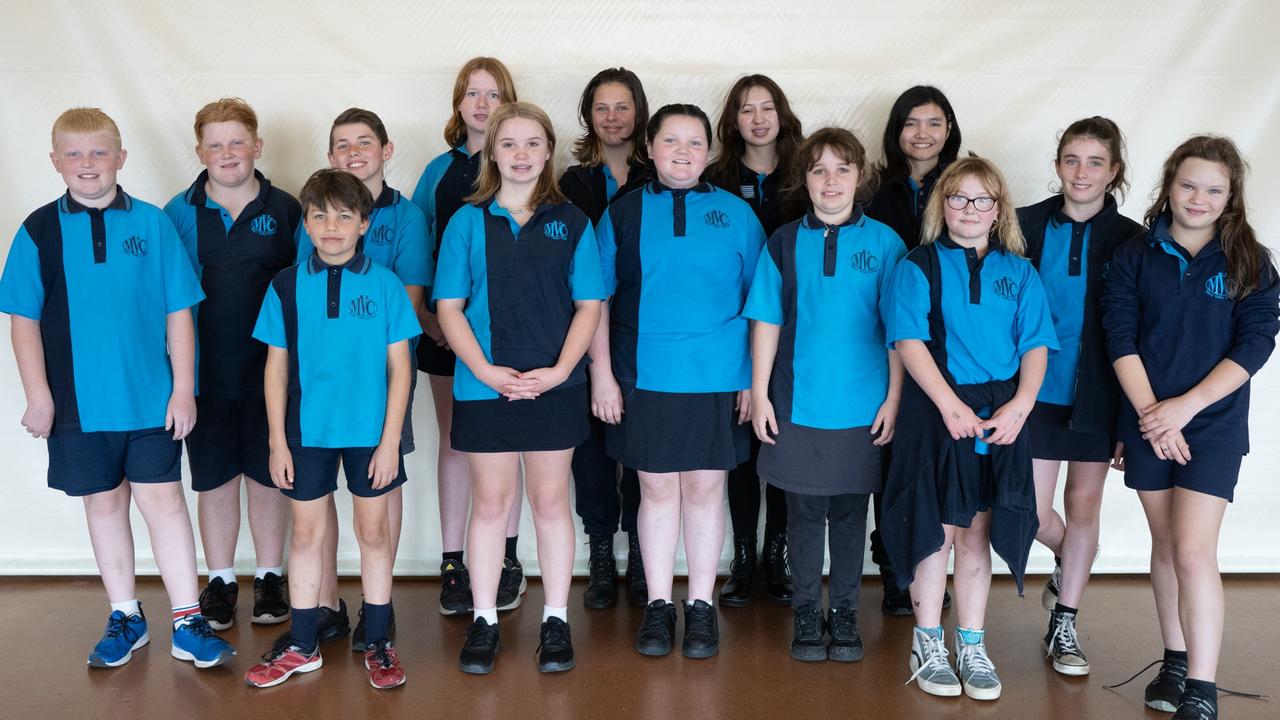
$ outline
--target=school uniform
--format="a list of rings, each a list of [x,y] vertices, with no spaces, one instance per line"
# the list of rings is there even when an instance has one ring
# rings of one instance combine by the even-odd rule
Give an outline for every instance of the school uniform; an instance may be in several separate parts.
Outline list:
[[[180,480],[181,445],[164,427],[173,381],[167,346],[167,315],[190,308],[205,297],[172,223],[157,206],[134,199],[118,186],[114,200],[104,209],[87,208],[67,194],[29,214],[14,238],[0,283],[0,312],[22,316],[40,323],[46,374],[54,405],[54,421],[49,441],[48,486],[76,497],[115,489],[125,477],[132,482],[167,482]]]
[[[1102,318],[1110,360],[1136,354],[1142,362],[1156,398],[1162,400],[1184,394],[1204,379],[1219,362],[1229,358],[1252,376],[1266,362],[1275,346],[1275,336],[1280,327],[1278,304],[1280,287],[1274,267],[1266,256],[1258,288],[1241,299],[1230,297],[1227,259],[1217,236],[1192,257],[1172,238],[1167,211],[1145,235],[1130,240],[1118,247],[1108,267],[1102,302]],[[1125,485],[1138,490],[1160,490],[1181,487],[1233,500],[1241,457],[1249,452],[1248,419],[1249,382],[1200,412],[1181,431],[1193,454],[1187,466],[1157,458],[1138,428],[1138,414],[1126,397],[1122,397],[1118,429],[1119,440],[1125,444]]]
[[[948,164],[941,161],[918,182],[908,176],[899,180],[886,182],[878,187],[866,209],[867,216],[886,224],[896,232],[910,250],[919,246],[923,213],[936,182]]]
[[[352,495],[375,498],[400,486],[406,479],[401,457],[398,477],[384,488],[373,490],[368,474],[369,463],[381,437],[386,414],[388,389],[387,346],[417,336],[421,331],[399,278],[358,251],[345,264],[329,266],[316,255],[277,274],[267,292],[252,336],[266,344],[288,350],[289,373],[285,431],[295,470],[294,489],[282,491],[290,498],[303,501],[321,498],[336,490],[338,463],[341,459]]]
[[[430,262],[433,272],[438,264],[443,234],[452,216],[466,204],[464,198],[472,193],[480,172],[481,152],[468,155],[464,144],[449,150],[430,161],[424,170],[413,192],[412,201],[423,213],[430,251]],[[456,361],[454,353],[439,346],[427,337],[416,349],[417,366],[420,370],[431,375],[448,376],[453,374]]]
[[[895,272],[892,289],[880,305],[889,346],[907,339],[924,341],[949,387],[981,417],[987,418],[1015,395],[1022,355],[1036,348],[1059,349],[1040,277],[1029,261],[992,245],[984,258],[945,235],[910,252]],[[953,441],[936,407],[907,373],[897,424],[911,431],[898,434],[883,494],[882,537],[900,589],[911,585],[916,564],[943,545],[943,523],[968,528],[975,513],[991,510],[991,546],[1008,563],[1020,593],[1027,559],[1038,525],[1028,439],[1023,431],[1011,445],[990,445],[972,437]]]
[[[594,166],[579,164],[568,167],[558,180],[558,185],[570,202],[587,215],[593,224],[598,223],[608,205],[619,197],[644,186],[649,180],[648,164],[644,162],[629,162],[626,183],[619,183],[607,165],[602,163]]]
[[[574,301],[606,299],[591,221],[571,203],[539,205],[522,227],[507,211],[491,199],[480,205],[465,205],[451,219],[442,242],[434,299],[466,299],[464,314],[488,362],[522,371],[554,366],[558,361],[575,313]],[[585,355],[562,384],[532,400],[510,401],[479,380],[460,359],[454,371],[451,446],[463,452],[508,452],[565,450],[579,445],[589,434]]]
[[[623,392],[625,413],[622,423],[609,428],[605,441],[610,454],[626,466],[654,473],[710,469],[731,469],[746,459],[749,446],[746,426],[737,424],[735,392],[750,387],[748,324],[741,311],[764,239],[763,230],[748,204],[704,182],[687,189],[671,189],[653,180],[641,191],[632,192],[611,204],[597,230],[606,291],[613,296],[610,312],[611,362]]]
[[[269,434],[263,388],[266,348],[250,336],[270,279],[294,262],[293,233],[300,223],[301,209],[297,201],[255,170],[260,192],[235,218],[207,195],[208,170],[201,172],[190,187],[174,196],[163,208],[179,233],[207,299],[193,311],[197,334],[197,424],[186,439],[194,491],[210,491],[243,474],[268,487],[273,487],[269,472]]]
[[[827,225],[810,213],[773,233],[761,255],[743,315],[749,319],[780,326],[780,338],[768,389],[779,429],[775,445],[762,445],[757,466],[762,479],[787,492],[789,556],[795,590],[791,603],[797,608],[820,602],[826,528],[830,522],[832,558],[831,607],[858,607],[868,494],[881,490],[881,452],[869,430],[888,392],[889,373],[884,330],[878,308],[897,263],[907,254],[904,244],[886,225],[867,218],[858,205],[849,220],[838,226]]]
[[[711,180],[719,187],[741,198],[749,204],[761,223],[767,237],[771,237],[776,230],[786,222],[795,219],[795,216],[787,217],[783,205],[782,188],[783,164],[791,159],[787,158],[781,160],[778,168],[772,173],[758,173],[741,162],[737,163],[735,182],[725,182],[719,179]]]

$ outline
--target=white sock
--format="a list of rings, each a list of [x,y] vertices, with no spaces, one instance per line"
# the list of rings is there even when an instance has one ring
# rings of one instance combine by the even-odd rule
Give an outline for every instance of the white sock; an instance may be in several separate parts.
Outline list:
[[[140,613],[140,604],[138,599],[134,599],[116,603],[110,603],[112,611],[121,611],[126,617]]]
[[[473,621],[483,618],[492,626],[498,624],[498,616],[496,606],[495,608],[481,609],[477,608],[473,610]]]
[[[256,568],[255,575],[255,579],[264,579],[267,573],[273,573],[279,577],[283,577],[283,567],[264,567],[260,566]]]
[[[544,605],[542,621],[544,623],[549,619],[553,617],[567,623],[567,607],[553,607],[548,605]]]
[[[215,570],[210,569],[208,573],[209,583],[218,578],[222,579],[225,584],[230,584],[236,582],[236,577],[234,567],[227,567],[229,568]]]

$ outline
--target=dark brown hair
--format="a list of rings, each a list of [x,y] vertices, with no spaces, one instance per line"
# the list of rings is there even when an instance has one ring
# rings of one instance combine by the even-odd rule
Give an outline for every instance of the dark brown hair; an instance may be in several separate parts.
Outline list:
[[[944,167],[957,159],[961,142],[961,131],[951,104],[943,92],[934,86],[918,85],[903,92],[895,101],[890,111],[882,139],[883,156],[879,166],[881,182],[888,183],[905,180],[910,175],[910,164],[898,141],[913,108],[935,103],[941,110],[948,124],[948,134],[938,158],[938,164]]]
[[[305,215],[312,208],[323,209],[330,206],[355,212],[362,219],[368,218],[374,205],[374,199],[366,186],[352,174],[341,170],[327,168],[314,172],[303,186],[298,198]]]
[[[388,134],[384,124],[376,113],[365,109],[353,107],[343,111],[333,121],[329,136],[329,148],[332,152],[333,142],[333,132],[340,125],[363,123],[371,129],[381,145],[385,146],[390,142]]]
[[[1124,156],[1125,145],[1121,131],[1114,121],[1101,116],[1092,116],[1074,122],[1063,132],[1059,140],[1054,162],[1061,163],[1064,147],[1072,141],[1083,139],[1093,139],[1107,148],[1111,163],[1118,166],[1116,177],[1105,187],[1108,193],[1118,193],[1122,202],[1129,186],[1126,176],[1127,167]]]
[[[644,163],[647,159],[646,147],[643,141],[643,132],[649,119],[647,99],[642,83],[635,73],[625,68],[606,68],[593,76],[582,93],[579,104],[580,123],[586,132],[575,141],[572,153],[575,159],[586,166],[600,166],[603,162],[602,144],[596,134],[592,120],[595,92],[604,84],[615,83],[626,87],[632,95],[635,119],[629,140],[633,147],[627,160],[631,163]]]
[[[738,165],[745,152],[745,141],[738,129],[737,120],[746,93],[749,89],[759,87],[768,92],[773,100],[780,125],[776,141],[778,167],[784,173],[781,184],[784,188],[790,184],[796,152],[804,138],[801,123],[790,107],[789,103],[780,86],[768,76],[760,74],[742,76],[728,91],[717,126],[717,139],[721,146],[720,152],[707,168],[706,177],[724,186],[736,186],[738,182]]]

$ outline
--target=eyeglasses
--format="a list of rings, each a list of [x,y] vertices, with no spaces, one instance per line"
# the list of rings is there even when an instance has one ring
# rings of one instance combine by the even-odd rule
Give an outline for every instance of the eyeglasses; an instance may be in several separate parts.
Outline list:
[[[970,203],[979,212],[986,212],[991,210],[995,206],[996,200],[993,198],[984,196],[975,198],[969,198],[962,195],[955,194],[946,196],[946,202],[948,206],[954,210],[963,211]]]

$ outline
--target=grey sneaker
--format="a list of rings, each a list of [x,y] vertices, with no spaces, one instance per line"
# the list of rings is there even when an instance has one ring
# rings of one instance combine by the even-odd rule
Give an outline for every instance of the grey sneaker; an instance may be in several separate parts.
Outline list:
[[[913,629],[912,647],[909,665],[912,673],[906,684],[915,681],[923,691],[932,695],[952,697],[960,695],[961,683],[949,662],[944,639],[940,638],[936,639],[917,628]]]
[[[994,700],[1000,697],[1002,686],[993,664],[987,654],[985,643],[967,644],[961,640],[959,631],[955,638],[955,649],[957,657],[957,670],[966,695],[974,700]]]
[[[1065,675],[1080,676],[1090,674],[1090,665],[1079,644],[1075,623],[1076,616],[1071,613],[1055,613],[1051,614],[1047,633],[1043,643],[1046,653],[1046,658],[1051,658],[1055,671]]]
[[[1054,569],[1046,584],[1041,595],[1042,605],[1046,611],[1053,612],[1057,604],[1059,592],[1061,584],[1061,566],[1056,563]]]

